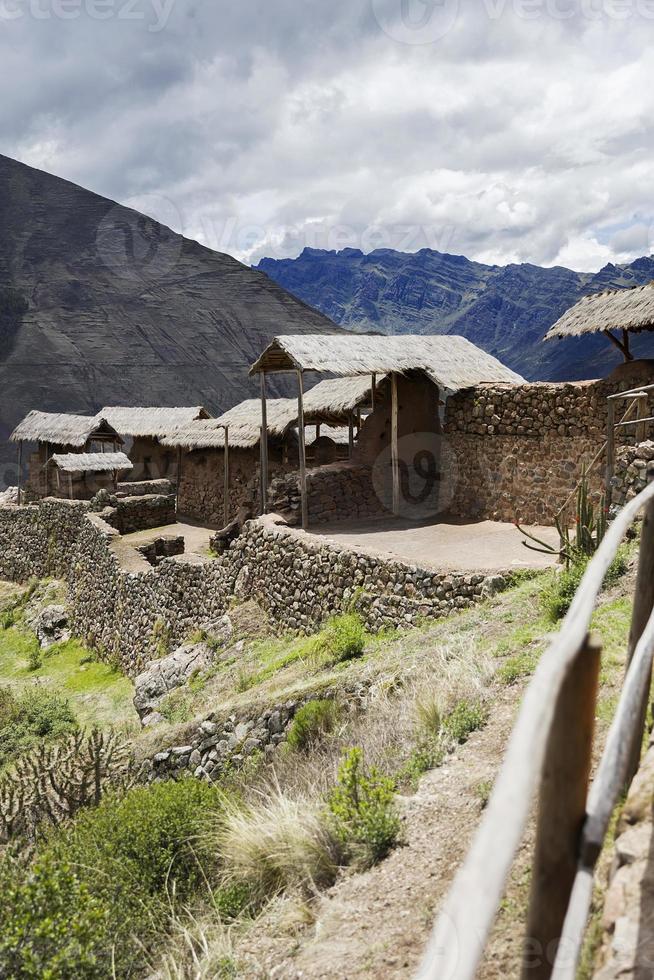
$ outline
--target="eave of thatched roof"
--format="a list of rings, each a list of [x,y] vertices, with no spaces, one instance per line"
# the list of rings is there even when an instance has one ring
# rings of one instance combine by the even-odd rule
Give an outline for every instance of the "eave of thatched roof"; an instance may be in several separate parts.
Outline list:
[[[643,286],[606,291],[583,297],[560,318],[547,332],[544,340],[617,330],[636,332],[654,329],[654,283]]]
[[[306,392],[304,396],[304,414],[307,423],[323,422],[328,423],[337,423],[343,421],[359,407],[370,406],[372,399],[372,382],[370,374],[353,377],[343,377],[322,381]],[[376,390],[378,390],[385,376],[376,379]]]
[[[123,452],[107,452],[105,453],[83,453],[55,454],[48,460],[48,465],[53,465],[63,472],[72,473],[94,472],[96,473],[129,470],[133,468],[133,464]]]
[[[320,429],[320,438],[327,437],[337,444],[342,445],[349,445],[349,427],[335,426],[321,424]],[[317,440],[315,437],[308,445],[313,445]]]
[[[159,438],[167,435],[175,429],[187,425],[196,420],[209,418],[209,414],[202,406],[180,407],[141,407],[107,406],[100,413],[122,435],[134,438]]]
[[[228,427],[228,439],[230,448],[253,448],[260,442],[261,418],[261,403],[259,399],[248,399],[235,406],[216,419],[195,421],[174,430],[160,440],[162,445],[168,447],[179,447],[189,450],[217,448],[224,448],[224,428]],[[267,400],[267,423],[269,436],[282,437],[297,419],[297,399],[276,398]]]
[[[333,374],[340,377],[374,374],[381,375],[393,372],[401,373],[413,370],[424,370],[435,383],[453,391],[487,382],[525,383],[523,378],[505,366],[498,360],[462,337],[448,335],[427,337],[412,335],[391,336],[289,335],[275,338],[252,367],[250,373],[299,370]]]
[[[61,413],[49,413],[32,410],[11,434],[10,441],[15,442],[21,441],[47,443],[54,445],[78,447],[84,446],[88,440],[95,436],[107,438],[115,438],[116,442],[121,442],[117,432],[101,414],[95,417]]]

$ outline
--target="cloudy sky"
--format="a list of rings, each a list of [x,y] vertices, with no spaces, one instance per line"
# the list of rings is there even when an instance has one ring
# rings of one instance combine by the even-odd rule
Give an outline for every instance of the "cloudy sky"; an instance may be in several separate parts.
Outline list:
[[[496,263],[528,261],[594,271],[608,261],[625,261],[653,251],[654,173],[654,0],[0,0],[0,69],[4,80],[0,114],[0,151],[151,214],[208,245],[255,263],[262,255],[295,256],[305,247],[395,247],[410,251],[430,247]]]

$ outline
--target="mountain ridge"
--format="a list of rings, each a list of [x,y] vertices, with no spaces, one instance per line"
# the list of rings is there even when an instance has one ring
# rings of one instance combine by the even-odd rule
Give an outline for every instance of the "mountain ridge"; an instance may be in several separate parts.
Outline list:
[[[256,266],[297,297],[314,306],[347,329],[380,331],[387,333],[459,333],[490,352],[530,380],[579,380],[606,375],[621,359],[601,335],[540,343],[550,326],[583,295],[607,289],[641,285],[654,279],[654,257],[643,256],[624,266],[609,263],[596,273],[580,273],[562,266],[542,267],[532,263],[488,265],[461,256],[425,248],[413,254],[380,248],[369,253],[352,248],[335,251],[307,248],[295,259],[262,259]],[[654,337],[645,335],[633,340],[637,356],[654,357]]]

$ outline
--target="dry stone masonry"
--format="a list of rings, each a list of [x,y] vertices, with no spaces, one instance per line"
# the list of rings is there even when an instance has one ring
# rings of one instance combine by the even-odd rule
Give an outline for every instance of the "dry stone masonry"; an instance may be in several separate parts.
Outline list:
[[[359,519],[383,515],[388,513],[374,490],[370,466],[338,462],[307,471],[307,486],[308,508],[312,524],[320,524],[345,519]],[[289,524],[298,525],[301,521],[301,503],[299,479],[295,472],[274,480],[270,488],[271,510],[284,515]]]

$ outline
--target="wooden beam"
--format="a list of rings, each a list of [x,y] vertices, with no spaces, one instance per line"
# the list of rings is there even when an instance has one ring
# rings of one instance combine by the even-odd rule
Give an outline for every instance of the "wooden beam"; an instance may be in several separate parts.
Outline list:
[[[268,487],[268,442],[267,411],[265,371],[262,371],[260,376],[261,394],[261,415],[260,446],[261,488],[261,514],[267,513],[268,507],[268,501],[267,497]]]
[[[352,459],[354,451],[354,422],[352,413],[350,413],[348,421],[348,446],[349,458]]]
[[[399,457],[398,442],[398,404],[397,381],[397,375],[394,371],[391,375],[391,458],[392,480],[392,507],[394,515],[399,515],[400,509]]]
[[[607,509],[610,508],[612,496],[612,480],[614,475],[615,463],[615,402],[609,399],[607,407],[607,429],[606,452],[605,485],[605,505]]]
[[[21,506],[22,478],[22,458],[23,442],[21,439],[18,444],[18,456],[17,465],[18,469],[17,476],[18,504],[18,506]]]
[[[308,529],[308,505],[307,492],[306,469],[305,429],[304,422],[303,391],[303,380],[302,371],[298,369],[296,373],[298,385],[298,425],[299,447],[300,480],[301,502],[302,524],[303,529]]]
[[[646,432],[646,425],[649,420],[647,417],[648,409],[648,400],[646,395],[645,397],[636,399],[637,403],[637,417],[638,423],[636,427],[636,442],[639,443],[645,441],[647,433]]]
[[[73,487],[73,477],[72,473],[69,473],[69,488],[70,500],[74,500]]]
[[[620,350],[623,355],[625,363],[634,359],[629,348],[629,336],[627,331],[623,330],[623,341],[621,341],[610,331],[606,331],[606,335],[613,344]]]
[[[578,865],[578,848],[580,833],[584,821],[591,764],[595,713],[600,664],[601,646],[595,639],[588,638],[576,657],[558,693],[544,759],[541,781],[535,850],[532,866],[531,893],[523,953],[522,980],[549,980],[552,970]]]
[[[224,486],[223,490],[224,502],[224,524],[225,528],[229,522],[230,514],[230,498],[229,449],[229,427],[225,425],[224,430]]]
[[[371,376],[371,406],[373,413],[376,407],[376,375],[374,372]]]

